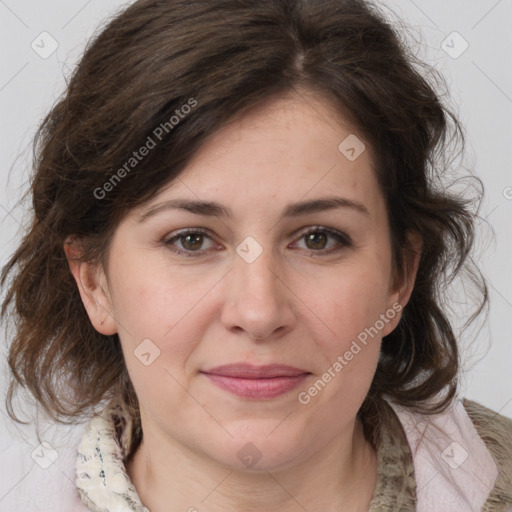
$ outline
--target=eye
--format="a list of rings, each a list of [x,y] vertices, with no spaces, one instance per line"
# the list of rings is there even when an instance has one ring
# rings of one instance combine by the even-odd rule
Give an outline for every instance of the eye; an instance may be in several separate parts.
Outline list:
[[[331,229],[320,226],[315,226],[302,233],[297,240],[299,241],[304,240],[306,246],[305,250],[311,251],[320,255],[324,255],[334,253],[352,245],[351,238],[347,235]],[[335,242],[330,244],[329,243],[329,239]]]
[[[207,250],[214,248],[212,238],[208,235],[207,231],[200,228],[195,228],[182,231],[169,238],[166,239],[162,242],[173,252],[182,255],[193,257],[201,256],[205,254]],[[210,240],[210,244],[205,248],[203,245],[206,239]],[[177,247],[176,244],[180,244]]]

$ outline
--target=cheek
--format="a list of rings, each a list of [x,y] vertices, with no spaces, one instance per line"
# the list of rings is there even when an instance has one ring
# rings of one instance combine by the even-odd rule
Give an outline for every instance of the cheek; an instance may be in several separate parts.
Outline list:
[[[326,279],[323,286],[317,287],[316,293],[312,294],[311,289],[307,292],[308,301],[311,305],[311,309],[327,326],[331,334],[343,345],[355,338],[361,333],[375,325],[386,308],[388,283],[385,273],[366,269],[359,269],[351,267],[339,272],[335,278]],[[377,327],[379,331],[383,328],[379,323]]]
[[[161,279],[151,283],[149,279],[137,286],[132,282],[129,298],[124,299],[121,320],[125,328],[120,337],[127,369],[142,406],[148,411],[157,411],[166,404],[164,408],[187,401],[187,362],[196,348],[200,344],[203,325],[208,320],[198,302],[202,294],[190,290],[186,293],[179,293],[177,282],[173,288]]]
[[[386,310],[387,283],[384,272],[353,268],[341,273],[337,279],[332,279],[311,298],[312,322],[314,316],[318,316],[328,326],[330,334],[326,336],[318,332],[315,340],[318,350],[322,352],[322,364],[318,377],[309,388],[303,389],[299,399],[301,404],[306,404],[322,416],[324,425],[336,425],[357,412],[367,393],[376,370],[379,359],[383,327],[387,324],[381,319]]]
[[[382,332],[388,324],[380,318],[385,313],[388,285],[387,272],[375,262],[375,265],[353,266],[345,268],[337,274],[337,278],[326,280],[323,286],[316,288],[317,292],[313,297],[310,291],[311,309],[329,328],[329,336],[317,332],[316,343],[318,350],[322,352],[322,365],[320,378],[329,381],[327,392],[323,392],[318,404],[333,402],[337,411],[357,410],[364,399],[372,380],[379,360]],[[317,390],[305,390],[307,397],[314,396]],[[333,411],[329,414],[336,416],[342,413]],[[322,389],[321,382],[316,388]]]
[[[199,275],[189,270],[184,271],[148,261],[143,264],[131,265],[129,260],[126,266],[115,276],[114,287],[116,294],[114,298],[114,314],[129,338],[133,340],[148,338],[154,338],[159,344],[166,345],[171,338],[183,338],[174,334],[185,325],[190,324],[190,317],[196,315],[197,310],[201,308],[201,302],[213,289],[219,278],[213,273]]]
[[[120,273],[113,276],[116,293],[114,300],[114,312],[118,326],[124,357],[129,374],[140,400],[151,409],[157,409],[172,397],[172,403],[181,403],[188,398],[182,386],[187,386],[188,372],[187,364],[191,356],[199,345],[209,324],[213,321],[211,303],[219,277],[215,275],[194,276],[189,272],[181,272],[156,265],[130,267],[128,260]]]

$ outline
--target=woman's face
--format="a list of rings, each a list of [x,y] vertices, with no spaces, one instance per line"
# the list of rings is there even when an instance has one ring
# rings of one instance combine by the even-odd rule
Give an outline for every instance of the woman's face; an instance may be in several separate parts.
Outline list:
[[[311,96],[289,95],[272,100],[214,135],[173,183],[160,191],[150,204],[132,211],[121,223],[112,239],[107,278],[100,269],[94,304],[86,303],[93,324],[103,334],[119,333],[127,367],[140,402],[144,432],[231,467],[264,470],[286,469],[327,448],[341,432],[349,432],[371,383],[378,362],[381,338],[395,328],[411,287],[393,282],[389,228],[384,200],[374,174],[370,152],[335,116],[329,104]],[[291,368],[261,368],[272,364]]]

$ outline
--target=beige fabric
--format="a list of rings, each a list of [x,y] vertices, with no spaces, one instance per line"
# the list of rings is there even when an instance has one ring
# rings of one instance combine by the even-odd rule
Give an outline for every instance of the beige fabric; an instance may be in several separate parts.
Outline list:
[[[390,406],[384,401],[380,415],[380,425],[374,429],[378,432],[373,432],[373,441],[377,454],[378,463],[377,470],[378,474],[377,485],[370,506],[369,512],[407,512],[415,510],[416,500],[416,487],[412,454],[404,431],[398,417]]]
[[[509,419],[482,405],[470,400],[464,400],[464,406],[478,433],[491,453],[499,469],[499,474],[495,485],[481,512],[508,512],[512,511],[512,420]]]

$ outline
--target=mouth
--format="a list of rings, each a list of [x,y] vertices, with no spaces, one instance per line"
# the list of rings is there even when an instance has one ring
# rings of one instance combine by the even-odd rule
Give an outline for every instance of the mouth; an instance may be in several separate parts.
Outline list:
[[[284,365],[274,365],[256,366],[245,364],[234,364],[230,365],[224,365],[199,372],[205,375],[213,384],[222,389],[243,398],[262,399],[270,399],[284,394],[290,391],[299,385],[304,379],[308,377],[311,373],[298,368]]]

